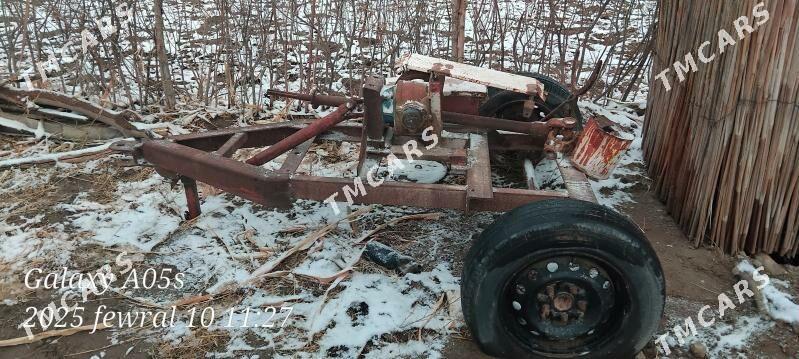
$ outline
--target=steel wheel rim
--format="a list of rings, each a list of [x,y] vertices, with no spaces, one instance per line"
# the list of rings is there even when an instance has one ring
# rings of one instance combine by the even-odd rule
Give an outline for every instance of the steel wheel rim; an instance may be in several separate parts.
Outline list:
[[[574,356],[580,354],[579,349],[599,346],[615,337],[623,327],[624,313],[629,312],[628,290],[626,282],[617,268],[593,253],[581,250],[551,250],[535,256],[508,278],[502,293],[500,314],[507,332],[538,354]],[[549,303],[552,314],[549,321],[542,320],[541,311]],[[580,311],[581,301],[586,301],[583,317],[579,318],[574,311]],[[568,291],[569,284],[576,285],[584,292]],[[563,324],[562,312],[569,313],[569,320]],[[552,262],[558,266],[552,272]],[[547,299],[537,297],[543,293]],[[555,299],[559,300],[555,309]],[[537,272],[531,277],[530,272]],[[552,322],[554,318],[558,323]]]

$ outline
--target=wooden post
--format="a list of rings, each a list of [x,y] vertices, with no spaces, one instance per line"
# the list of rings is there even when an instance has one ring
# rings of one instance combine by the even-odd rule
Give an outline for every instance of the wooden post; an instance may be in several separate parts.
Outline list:
[[[759,0],[685,0],[660,2],[653,66],[644,132],[643,148],[650,176],[655,180],[654,190],[676,220],[696,245],[704,243],[718,247],[729,253],[746,252],[750,253],[765,252],[794,257],[799,249],[799,110],[797,103],[799,89],[799,0],[769,0],[758,6]]]
[[[465,28],[465,20],[466,16],[467,0],[453,0],[453,10],[451,26],[452,42],[452,52],[453,60],[457,62],[464,62]]]

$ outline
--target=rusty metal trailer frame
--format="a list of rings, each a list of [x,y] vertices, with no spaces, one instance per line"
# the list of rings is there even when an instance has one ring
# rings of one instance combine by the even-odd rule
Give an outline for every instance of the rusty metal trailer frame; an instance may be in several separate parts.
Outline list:
[[[155,166],[162,175],[182,181],[187,197],[188,219],[200,215],[200,202],[195,181],[199,181],[265,206],[286,208],[296,199],[324,200],[347,185],[352,185],[353,178],[300,175],[296,171],[313,142],[328,141],[360,143],[362,126],[347,124],[338,125],[291,150],[279,169],[275,171],[230,158],[237,149],[271,146],[307,127],[310,121],[290,121],[286,122],[182,135],[162,140],[147,140],[132,148],[121,148],[117,145],[118,150],[132,151],[134,155]],[[461,169],[466,175],[466,185],[430,184],[387,181],[376,187],[366,187],[366,194],[354,198],[355,203],[376,203],[389,205],[455,209],[466,211],[506,211],[527,203],[547,199],[568,197],[590,201],[596,201],[585,175],[569,165],[561,165],[560,169],[567,191],[501,188],[491,187],[490,150],[530,150],[538,148],[527,134],[501,134],[490,136],[473,134],[469,140],[448,138],[441,138],[438,146],[424,153],[419,159],[447,162],[451,169]],[[377,155],[392,153],[402,156],[401,137],[393,139],[393,146],[386,147],[382,141],[370,141],[371,146],[386,149]],[[464,132],[472,130],[461,126],[446,126],[448,132]]]
[[[266,206],[286,208],[296,199],[324,200],[352,183],[354,178],[310,176],[297,173],[298,168],[313,142],[328,141],[360,143],[358,175],[363,176],[364,162],[390,154],[403,155],[402,143],[418,137],[391,134],[383,122],[380,91],[385,83],[384,77],[371,75],[365,78],[361,97],[352,97],[294,93],[270,89],[267,95],[297,99],[316,105],[337,106],[336,110],[321,119],[312,121],[292,121],[182,135],[160,140],[146,139],[135,142],[119,142],[112,149],[130,154],[154,166],[161,175],[183,182],[188,208],[187,219],[196,217],[201,213],[196,181],[198,181]],[[566,186],[565,191],[535,189],[531,180],[527,189],[498,188],[491,186],[491,151],[557,151],[561,148],[560,137],[554,141],[554,133],[563,133],[572,138],[574,119],[549,119],[545,122],[521,122],[456,112],[471,99],[443,95],[445,78],[450,77],[514,91],[530,96],[529,102],[546,96],[543,85],[537,79],[412,54],[399,62],[406,78],[427,78],[430,84],[425,99],[429,104],[434,132],[440,135],[438,144],[418,159],[444,162],[450,171],[465,175],[466,185],[408,183],[386,180],[378,187],[366,186],[366,193],[353,198],[355,203],[456,209],[466,211],[507,211],[527,203],[546,199],[571,198],[594,202],[596,199],[584,174],[569,165],[567,160],[559,161],[559,167]],[[244,162],[230,158],[237,150],[245,148],[266,148]],[[270,171],[260,166],[285,153],[287,157],[278,170]],[[362,124],[347,124],[344,120],[362,117]],[[362,112],[351,112],[360,105]],[[458,134],[449,137],[442,133]]]

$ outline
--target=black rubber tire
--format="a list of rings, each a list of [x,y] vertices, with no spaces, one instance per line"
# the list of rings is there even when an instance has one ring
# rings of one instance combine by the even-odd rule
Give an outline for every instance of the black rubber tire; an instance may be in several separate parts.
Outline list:
[[[643,348],[655,333],[662,316],[665,299],[665,282],[660,263],[655,252],[639,227],[621,215],[605,207],[593,203],[569,199],[536,202],[519,207],[503,215],[488,227],[475,242],[465,258],[462,276],[462,308],[473,337],[483,351],[490,355],[507,358],[631,358]],[[570,348],[572,341],[559,342],[557,349],[550,352],[541,349],[553,340],[527,334],[530,338],[520,338],[513,334],[513,325],[521,327],[517,322],[502,315],[504,308],[503,294],[508,288],[509,280],[526,269],[532,261],[570,251],[601,258],[619,273],[612,284],[614,291],[624,291],[626,298],[615,297],[624,307],[612,307],[621,311],[618,323],[609,338],[603,338],[608,333],[588,332],[582,343],[591,340],[602,341],[590,347],[581,346]]]
[[[547,94],[546,101],[542,102],[537,101],[538,106],[548,110],[553,110],[569,98],[572,93],[556,80],[543,74],[526,72],[520,72],[516,74],[534,78],[543,83]],[[529,98],[526,95],[515,92],[489,88],[488,95],[488,99],[480,106],[479,111],[480,115],[494,117],[498,116],[502,118],[501,113],[503,107],[511,103],[519,103]],[[563,107],[554,114],[554,117],[572,117],[578,120],[578,126],[582,126],[584,121],[576,102]]]

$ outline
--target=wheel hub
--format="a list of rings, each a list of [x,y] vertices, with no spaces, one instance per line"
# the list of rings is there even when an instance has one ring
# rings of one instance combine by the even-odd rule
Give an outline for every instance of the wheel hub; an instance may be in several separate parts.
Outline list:
[[[560,312],[565,312],[569,311],[572,307],[574,301],[574,297],[570,294],[565,292],[561,292],[556,295],[553,301],[554,308]]]
[[[608,320],[615,302],[614,289],[609,276],[599,263],[586,258],[556,257],[534,263],[515,276],[512,283],[513,291],[509,294],[511,311],[524,331],[537,336],[541,335],[556,340],[569,340],[585,335],[591,335],[595,328]]]

